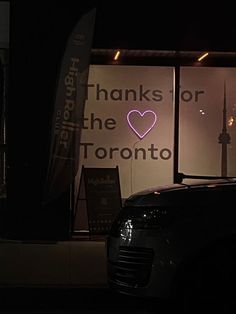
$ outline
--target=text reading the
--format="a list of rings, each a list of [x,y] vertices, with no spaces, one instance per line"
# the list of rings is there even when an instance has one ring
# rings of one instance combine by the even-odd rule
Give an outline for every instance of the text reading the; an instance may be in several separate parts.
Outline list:
[[[95,116],[95,114],[93,113],[91,113],[90,118],[83,118],[82,123],[82,128],[85,129],[96,130],[94,129],[100,130],[105,129],[110,130],[114,130],[116,127],[116,122],[114,118],[108,118],[104,119],[104,121],[100,118]]]

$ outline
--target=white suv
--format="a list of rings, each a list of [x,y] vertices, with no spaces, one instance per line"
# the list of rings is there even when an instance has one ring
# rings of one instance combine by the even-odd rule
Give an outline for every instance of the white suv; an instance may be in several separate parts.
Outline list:
[[[129,196],[114,222],[107,240],[108,283],[110,287],[119,292],[136,296],[162,298],[179,298],[184,296],[191,300],[190,296],[206,299],[232,297],[235,290],[230,287],[230,282],[235,280],[236,244],[236,180],[232,179],[225,180],[212,180],[188,184],[175,184],[168,186],[154,188]]]

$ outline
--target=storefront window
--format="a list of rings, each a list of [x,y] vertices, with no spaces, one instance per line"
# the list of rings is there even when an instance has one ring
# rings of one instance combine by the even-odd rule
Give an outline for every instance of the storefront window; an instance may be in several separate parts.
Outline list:
[[[180,134],[180,145],[179,150],[180,156],[179,167],[180,172],[193,175],[218,176],[236,176],[236,165],[235,161],[236,151],[236,96],[235,92],[236,78],[236,68],[228,67],[203,67],[199,68],[193,67],[183,67],[181,70],[181,87],[187,88],[188,92],[180,89],[180,118],[179,122]]]

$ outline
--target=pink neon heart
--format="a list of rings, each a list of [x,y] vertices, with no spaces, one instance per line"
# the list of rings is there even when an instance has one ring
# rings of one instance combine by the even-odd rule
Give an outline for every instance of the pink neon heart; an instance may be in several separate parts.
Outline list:
[[[153,128],[157,120],[157,117],[154,111],[150,110],[147,110],[142,113],[140,111],[136,110],[131,110],[127,115],[127,121],[131,129],[137,134],[140,139],[144,138],[147,133]],[[145,119],[144,120],[143,117],[146,115]],[[140,125],[144,123],[146,124],[144,125]],[[140,117],[142,118],[141,120],[140,121]],[[141,121],[142,123],[139,122]]]

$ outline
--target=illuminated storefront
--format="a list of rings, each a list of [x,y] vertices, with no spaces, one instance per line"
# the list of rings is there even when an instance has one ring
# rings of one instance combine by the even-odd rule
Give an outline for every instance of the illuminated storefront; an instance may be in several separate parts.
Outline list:
[[[173,93],[173,67],[161,66],[101,65],[91,65],[90,69],[87,95],[80,148],[80,166],[91,167],[119,167],[122,197],[125,198],[132,193],[153,186],[173,183],[174,110]],[[230,135],[230,141],[227,145],[227,176],[236,176],[235,162],[236,150],[235,144],[236,136],[235,116],[236,112],[236,97],[235,93],[236,79],[236,68],[214,67],[187,67],[180,67],[180,80],[179,151],[179,171],[194,175],[220,176],[222,168],[221,160],[222,144],[219,139],[223,125],[223,110],[226,110],[226,130]]]

